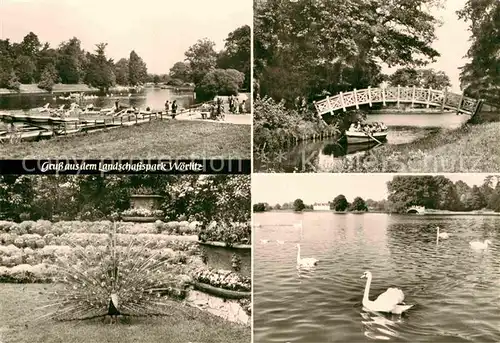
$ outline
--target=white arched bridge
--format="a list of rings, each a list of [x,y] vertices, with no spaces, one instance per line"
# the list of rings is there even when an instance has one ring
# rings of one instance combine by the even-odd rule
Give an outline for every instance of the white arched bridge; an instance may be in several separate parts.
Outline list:
[[[447,89],[441,90],[435,90],[431,88],[403,87],[384,87],[361,89],[343,93],[333,96],[329,96],[322,100],[313,102],[319,115],[330,113],[340,110],[347,111],[348,108],[354,108],[359,109],[359,106],[367,104],[371,107],[375,103],[381,103],[385,106],[388,103],[405,103],[425,105],[427,107],[441,108],[441,110],[451,110],[473,116],[477,113],[480,108],[482,101],[478,99],[467,97],[462,94],[458,94],[447,91]]]
[[[424,214],[426,209],[425,208],[424,206],[412,206],[407,209],[406,213],[413,214]]]

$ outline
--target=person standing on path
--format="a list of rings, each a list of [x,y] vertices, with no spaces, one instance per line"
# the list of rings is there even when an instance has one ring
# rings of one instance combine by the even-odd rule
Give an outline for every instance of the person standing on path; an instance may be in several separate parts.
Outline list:
[[[169,100],[168,99],[165,103],[165,110],[167,116],[169,114],[170,106]]]
[[[177,108],[177,103],[175,99],[172,103],[172,118],[175,119]]]

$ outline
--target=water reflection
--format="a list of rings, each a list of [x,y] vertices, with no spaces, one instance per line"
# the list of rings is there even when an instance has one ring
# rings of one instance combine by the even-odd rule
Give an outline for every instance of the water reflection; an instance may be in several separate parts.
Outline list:
[[[273,170],[285,172],[291,172],[298,171],[302,172],[329,171],[341,163],[343,158],[367,152],[380,146],[378,142],[368,142],[360,144],[348,144],[345,140],[341,141],[331,138],[304,142],[284,148],[284,151],[275,154],[271,153],[262,158],[255,157],[255,170]],[[455,129],[461,126],[470,117],[463,115],[458,116],[453,113],[435,114],[403,114],[379,114],[367,116],[367,122],[384,122],[389,128],[386,144],[395,146],[408,144],[438,133],[444,130]]]
[[[172,88],[165,89],[155,88],[146,88],[141,92],[130,94],[126,92],[119,94],[113,94],[110,96],[99,96],[96,98],[83,100],[82,106],[92,104],[96,107],[112,107],[117,100],[121,105],[128,106],[134,106],[142,108],[163,109],[165,101],[171,101],[176,100],[180,108],[186,108],[195,103],[194,93],[191,91],[185,91]],[[76,100],[69,100],[61,99],[59,95],[47,94],[35,94],[31,95],[21,94],[0,95],[0,110],[23,110],[25,111],[43,106],[48,102],[53,107],[64,104],[69,104]]]
[[[395,342],[500,342],[499,288],[500,284],[500,217],[464,216],[425,216],[370,214],[359,215],[324,212],[308,212],[301,214],[282,212],[255,214],[255,220],[263,226],[254,230],[255,239],[284,240],[284,245],[257,245],[254,249],[254,329],[256,342],[368,342],[374,340],[387,340]],[[374,273],[369,298],[374,299],[390,287],[396,287],[404,291],[406,303],[416,305],[402,316],[377,314],[364,311],[361,303],[366,281],[360,277],[366,269]],[[315,257],[320,261],[314,270],[297,271],[295,244],[300,241],[304,256]],[[469,248],[469,241],[490,238],[493,243],[489,251],[477,252]],[[436,225],[453,235],[449,238],[436,244]],[[292,225],[299,221],[303,222],[303,235]]]

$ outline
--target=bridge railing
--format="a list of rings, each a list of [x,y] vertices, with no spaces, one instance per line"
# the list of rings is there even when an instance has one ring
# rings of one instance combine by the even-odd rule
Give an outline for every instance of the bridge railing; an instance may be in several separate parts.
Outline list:
[[[443,110],[447,109],[470,115],[474,115],[477,111],[480,105],[481,101],[477,99],[466,97],[462,94],[448,92],[447,89],[441,90],[437,90],[430,88],[404,87],[382,87],[362,89],[360,90],[355,89],[349,92],[341,92],[334,96],[329,96],[324,99],[314,103],[317,111],[319,115],[333,112],[341,109],[345,111],[349,108],[354,107],[358,110],[360,105],[368,104],[371,107],[373,103],[381,103],[385,106],[388,103],[401,103],[422,104],[428,107],[439,107]]]

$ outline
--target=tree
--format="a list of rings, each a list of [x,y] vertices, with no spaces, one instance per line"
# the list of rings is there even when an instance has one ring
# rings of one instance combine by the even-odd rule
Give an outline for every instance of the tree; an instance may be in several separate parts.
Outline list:
[[[38,53],[37,68],[35,78],[36,81],[40,81],[43,72],[49,64],[55,67],[58,65],[59,52],[55,49],[51,48],[49,44],[45,43],[42,48]],[[55,82],[60,82],[59,74],[56,68],[56,73],[57,77],[53,78]],[[53,67],[48,67],[51,68]]]
[[[302,199],[296,199],[293,204],[293,207],[294,211],[299,212],[303,211],[306,207]]]
[[[336,197],[335,198],[331,204],[331,208],[336,211],[345,211],[349,206],[349,204],[345,196],[341,194]]]
[[[29,32],[23,39],[19,46],[20,54],[30,57],[34,63],[36,62],[36,58],[41,47],[41,44],[37,35],[32,32]]]
[[[466,95],[485,99],[494,104],[500,102],[500,55],[498,52],[500,48],[500,40],[496,38],[500,36],[500,3],[496,0],[484,0],[480,1],[472,0],[467,0],[463,9],[458,12],[459,18],[470,23],[469,28],[471,45],[466,56],[471,60],[463,66],[460,76],[461,86]]]
[[[135,51],[131,51],[129,59],[129,84],[134,86],[145,82],[147,77],[147,69],[146,65],[143,60],[139,57]]]
[[[3,52],[1,50],[2,54],[0,54],[0,88],[10,88],[11,84],[12,77],[16,77],[15,73],[14,72],[13,64],[12,60]]]
[[[105,53],[106,43],[101,43],[96,45],[96,49],[95,54],[88,54],[88,67],[87,74],[85,80],[88,85],[98,88],[102,91],[106,91],[115,84],[116,80],[114,73],[114,65],[113,61],[107,59]]]
[[[129,83],[129,63],[128,59],[124,58],[123,58],[116,62],[114,70],[115,75],[116,79],[116,83],[119,85],[128,85]]]
[[[351,205],[350,204],[349,210],[352,211],[368,211],[368,208],[364,200],[360,197],[356,197]]]
[[[265,212],[266,210],[266,204],[264,203],[257,203],[253,205],[253,212]]]
[[[261,93],[280,97],[279,89],[286,91],[287,100],[292,100],[298,95],[305,95],[312,99],[324,90],[328,91],[359,88],[367,84],[373,84],[379,80],[380,72],[379,60],[383,61],[391,66],[398,65],[420,66],[440,55],[430,46],[436,37],[435,30],[437,20],[431,13],[431,8],[436,4],[435,0],[418,0],[414,1],[398,0],[389,2],[380,0],[369,1],[359,0],[345,1],[325,0],[292,2],[277,0],[257,1],[255,6],[254,15],[255,76],[260,84]],[[279,82],[280,75],[289,82]],[[273,76],[272,83],[269,79],[270,72]],[[288,83],[293,86],[284,88]]]
[[[451,83],[449,77],[442,71],[436,71],[432,69],[416,69],[408,67],[399,69],[391,75],[389,77],[389,83],[393,86],[398,86],[409,87],[413,86],[421,88],[425,88],[442,89],[446,87],[450,87]]]
[[[44,89],[48,91],[52,91],[54,85],[58,79],[59,77],[56,70],[54,65],[52,64],[48,64],[43,71],[39,82],[38,85],[39,88]]]
[[[197,99],[207,100],[211,100],[217,95],[237,95],[244,82],[245,74],[233,69],[223,70],[218,68],[207,73],[195,88]]]
[[[36,66],[32,59],[32,58],[24,55],[20,55],[15,61],[15,71],[18,78],[21,83],[25,84],[29,84],[33,82],[35,76]]]
[[[244,25],[231,32],[226,39],[225,48],[219,55],[217,61],[217,67],[221,69],[234,69],[242,72],[245,76],[245,80],[242,86],[246,89],[250,89],[250,80],[251,58],[250,49],[251,51],[251,31],[249,25]]]
[[[74,37],[66,42],[61,43],[59,47],[59,56],[56,67],[59,73],[59,76],[63,84],[74,84],[79,83],[85,74],[84,68],[84,53],[81,47],[81,41]]]
[[[185,52],[186,61],[188,61],[191,71],[191,75],[190,79],[197,85],[198,85],[206,74],[216,68],[217,54],[214,48],[216,43],[206,38],[199,40],[193,45]]]
[[[180,61],[182,62],[176,62],[172,68],[170,68],[170,70],[169,75],[173,78],[180,80],[185,83],[186,82],[190,82],[191,80],[191,71],[190,64]]]

